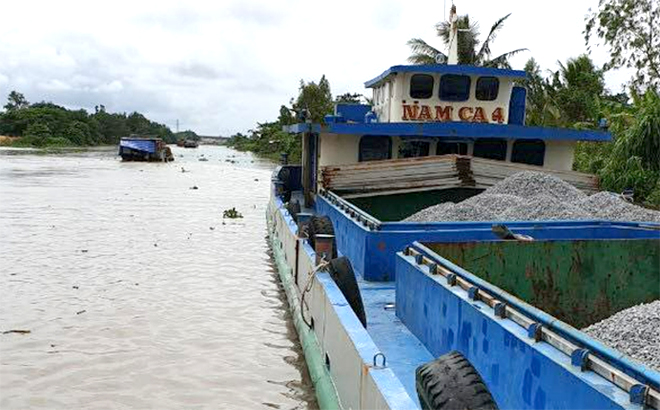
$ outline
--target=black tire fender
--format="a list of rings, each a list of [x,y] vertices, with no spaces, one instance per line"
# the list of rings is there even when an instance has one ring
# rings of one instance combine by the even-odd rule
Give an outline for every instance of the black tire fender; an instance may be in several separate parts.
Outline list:
[[[292,200],[294,201],[289,201],[286,206],[286,208],[289,213],[293,219],[293,220],[297,222],[297,214],[301,212],[301,208],[300,203],[296,200]]]
[[[478,372],[462,354],[457,351],[453,351],[420,366],[416,370],[416,388],[421,406],[425,410],[498,410],[497,405]]]
[[[311,217],[308,223],[307,229],[308,239],[313,249],[315,249],[315,234],[323,234],[334,235],[334,229],[331,221],[328,216],[320,215],[316,215]],[[333,250],[332,259],[337,257],[336,241],[333,240]]]
[[[345,257],[342,257],[333,259],[329,262],[328,271],[356,315],[364,327],[367,327],[366,315],[360,291],[358,286],[356,277],[349,259]]]

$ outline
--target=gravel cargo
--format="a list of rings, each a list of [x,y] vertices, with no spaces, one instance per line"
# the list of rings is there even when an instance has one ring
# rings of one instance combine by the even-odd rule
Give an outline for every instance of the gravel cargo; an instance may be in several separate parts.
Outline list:
[[[660,371],[660,299],[651,303],[634,306],[619,312],[582,330],[586,334],[646,365],[656,371]]]
[[[555,220],[587,220],[600,219],[616,221],[655,222],[660,223],[660,212],[647,209],[629,203],[618,194],[603,192],[588,196],[570,184],[554,176],[538,172],[525,171],[510,176],[485,191],[458,204],[444,203],[426,208],[404,219],[405,222],[476,221],[532,221]]]

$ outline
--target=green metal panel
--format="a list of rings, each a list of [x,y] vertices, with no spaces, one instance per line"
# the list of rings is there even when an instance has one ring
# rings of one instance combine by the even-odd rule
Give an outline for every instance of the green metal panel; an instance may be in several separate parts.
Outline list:
[[[514,241],[455,243],[429,243],[425,244],[435,252],[465,269],[544,311],[577,328],[582,328],[608,317],[617,312],[634,305],[660,299],[660,240],[566,240],[555,241],[518,242]]]
[[[456,203],[483,192],[483,189],[467,188],[449,188],[451,189],[436,190],[385,195],[376,195],[367,197],[351,198],[346,200],[383,222],[388,221],[399,221],[427,207],[446,202],[452,202]]]

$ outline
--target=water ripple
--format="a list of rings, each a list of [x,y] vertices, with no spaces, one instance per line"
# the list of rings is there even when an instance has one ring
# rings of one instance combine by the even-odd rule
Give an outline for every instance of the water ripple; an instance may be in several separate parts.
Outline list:
[[[196,150],[175,149],[176,162],[168,164],[121,163],[114,158],[114,150],[95,150],[58,156],[0,150],[0,287],[4,290],[0,307],[0,330],[25,329],[29,334],[0,334],[0,408],[225,408],[303,409],[316,407],[298,341],[286,310],[287,305],[268,254],[264,217],[271,164],[222,147],[201,147]],[[239,220],[223,220],[221,211],[235,206],[245,217]],[[202,153],[208,162],[197,161]]]

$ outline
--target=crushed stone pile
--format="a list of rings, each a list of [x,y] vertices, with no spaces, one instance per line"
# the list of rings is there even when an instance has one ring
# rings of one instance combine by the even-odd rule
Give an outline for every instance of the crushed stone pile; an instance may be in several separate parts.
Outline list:
[[[557,177],[540,172],[525,171],[513,175],[501,181],[480,194],[465,200],[458,204],[444,203],[426,208],[403,220],[406,222],[469,221],[531,221],[554,220],[585,220],[600,219],[616,221],[655,222],[660,223],[660,212],[647,209],[629,203],[619,195],[609,192],[600,192],[589,196],[573,186]]]
[[[554,197],[564,202],[573,202],[585,198],[586,194],[558,177],[540,172],[524,171],[513,175],[501,181],[495,185],[489,188],[486,192],[490,194],[505,194],[517,196],[523,198],[528,198],[540,195]]]
[[[487,209],[496,214],[499,214],[511,208],[515,208],[524,204],[525,200],[517,196],[506,194],[499,194],[483,193],[478,195],[477,195],[463,201],[460,203],[468,204]]]
[[[506,210],[499,215],[500,220],[521,220],[530,221],[553,220],[585,220],[594,219],[592,214],[570,203],[562,202],[559,198],[544,194],[533,196],[530,200]]]
[[[592,213],[595,218],[620,221],[635,221],[660,222],[660,212],[647,209],[634,205],[624,200],[620,195],[610,192],[600,192],[573,203],[574,205]]]
[[[619,351],[655,370],[660,372],[660,324],[660,299],[654,302],[634,306],[619,312],[582,330],[586,334]]]

